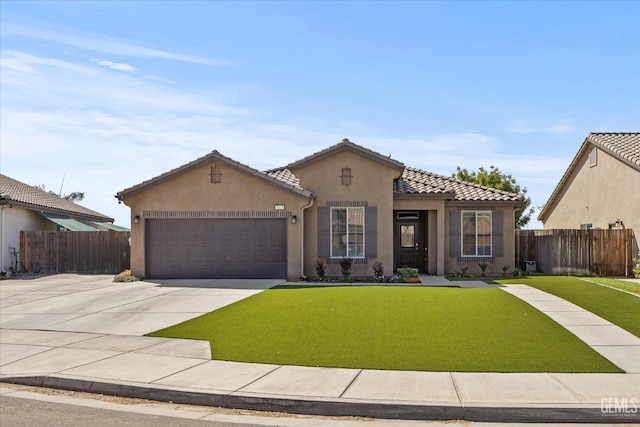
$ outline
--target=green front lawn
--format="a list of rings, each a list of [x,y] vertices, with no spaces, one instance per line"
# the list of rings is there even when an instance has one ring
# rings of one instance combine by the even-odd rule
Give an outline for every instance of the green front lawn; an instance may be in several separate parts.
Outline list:
[[[529,305],[499,289],[472,289],[395,286],[348,286],[344,287],[275,288],[191,320],[148,335],[209,340],[213,359],[277,364],[353,368],[437,371],[530,372],[621,372],[617,367],[601,356],[572,334]]]
[[[581,278],[562,276],[532,276],[530,277],[505,280],[495,279],[496,282],[505,284],[514,283],[525,284],[565,299],[603,318],[640,337],[640,297],[585,281],[593,278]]]

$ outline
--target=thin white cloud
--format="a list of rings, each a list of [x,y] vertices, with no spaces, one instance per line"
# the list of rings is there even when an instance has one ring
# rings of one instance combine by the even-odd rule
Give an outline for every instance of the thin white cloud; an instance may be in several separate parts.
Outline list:
[[[115,70],[129,72],[134,72],[139,70],[135,67],[128,64],[120,63],[115,63],[110,61],[100,60],[96,60],[92,60],[99,65],[110,68]]]
[[[44,65],[82,74],[87,75],[95,75],[95,71],[88,67],[80,65],[67,61],[57,60],[59,59],[36,56],[24,52],[14,51],[2,51],[2,66],[15,71],[26,73],[31,73],[36,72],[35,66]],[[45,68],[39,71],[46,72]]]
[[[1,74],[3,90],[0,94],[2,155],[1,166],[3,173],[25,182],[55,187],[66,172],[65,188],[69,191],[84,191],[87,195],[84,205],[115,218],[118,224],[129,225],[129,210],[113,198],[117,192],[193,160],[215,149],[236,160],[260,170],[283,166],[336,143],[346,137],[359,144],[415,167],[449,176],[458,165],[470,169],[494,164],[504,172],[512,173],[526,188],[558,170],[563,171],[567,164],[544,154],[520,156],[501,154],[501,140],[479,133],[454,133],[412,137],[400,135],[396,138],[371,137],[375,130],[349,123],[328,124],[317,118],[293,118],[287,121],[267,121],[261,113],[234,105],[226,92],[222,102],[210,93],[198,93],[146,79],[138,73],[113,73],[108,65],[87,67],[19,52],[4,53],[2,59],[10,61]],[[534,200],[534,204],[542,204],[547,200]]]
[[[109,39],[105,36],[90,33],[69,28],[63,28],[51,29],[43,27],[39,27],[12,22],[5,22],[2,27],[3,36],[19,36],[48,41],[74,47],[93,52],[99,52],[124,56],[147,58],[157,58],[198,64],[218,66],[226,66],[230,65],[228,61],[207,58],[150,48],[128,41]]]
[[[564,135],[573,133],[576,129],[569,121],[564,120],[553,124],[545,126],[535,126],[523,121],[516,121],[506,127],[506,131],[510,133],[522,134],[539,133],[543,133],[557,135]]]

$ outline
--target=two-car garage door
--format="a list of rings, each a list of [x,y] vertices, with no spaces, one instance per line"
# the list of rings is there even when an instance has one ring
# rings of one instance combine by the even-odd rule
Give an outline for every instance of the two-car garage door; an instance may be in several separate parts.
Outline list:
[[[287,241],[286,218],[196,218],[182,219],[149,219],[145,220],[146,250],[146,276],[152,278],[287,278]]]

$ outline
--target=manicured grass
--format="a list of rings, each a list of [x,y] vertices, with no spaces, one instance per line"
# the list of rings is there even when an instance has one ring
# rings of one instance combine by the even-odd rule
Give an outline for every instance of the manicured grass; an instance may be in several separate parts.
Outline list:
[[[592,282],[633,293],[640,296],[640,283],[635,283],[616,279],[604,277],[580,277],[580,279],[588,282]]]
[[[497,288],[469,289],[451,288],[350,286],[342,287],[287,288],[268,290],[234,304],[191,320],[151,334],[157,336],[210,340],[213,359],[291,365],[403,370],[512,372],[621,372],[617,367],[594,351],[572,334],[526,303]]]
[[[592,283],[575,277],[557,276],[530,276],[532,277],[507,280],[495,280],[500,283],[519,283],[528,285],[565,299],[603,318],[640,337],[640,297],[632,295]]]

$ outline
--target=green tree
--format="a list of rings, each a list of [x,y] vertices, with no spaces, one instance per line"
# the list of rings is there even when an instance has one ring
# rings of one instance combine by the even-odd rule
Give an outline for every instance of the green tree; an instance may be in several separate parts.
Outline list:
[[[84,198],[84,192],[73,192],[69,194],[63,196],[55,193],[56,192],[50,191],[49,192],[49,193],[57,196],[74,203],[82,201]],[[35,185],[34,187],[41,190],[46,191],[45,186],[46,185]]]
[[[527,189],[520,186],[512,175],[501,172],[498,168],[492,165],[488,170],[481,166],[477,171],[469,171],[458,166],[456,172],[452,174],[452,177],[460,180],[474,183],[488,187],[519,194],[524,197],[524,206],[515,213],[515,228],[520,229],[527,225],[531,219],[534,210],[531,206],[531,199],[526,195]]]

